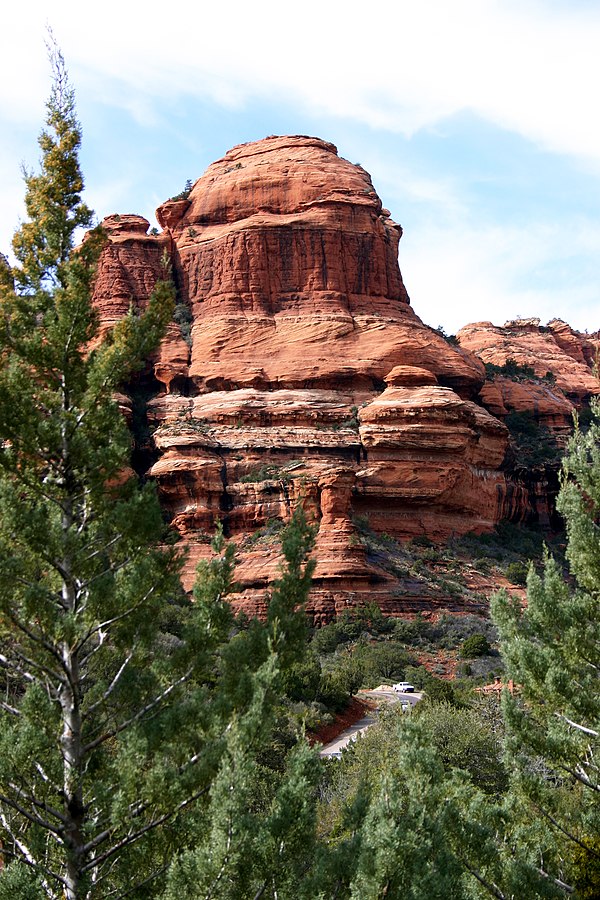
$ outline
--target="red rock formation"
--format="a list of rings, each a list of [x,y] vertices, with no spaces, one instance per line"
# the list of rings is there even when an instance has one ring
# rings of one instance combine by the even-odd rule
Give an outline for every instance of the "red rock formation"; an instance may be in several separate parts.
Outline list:
[[[501,367],[510,360],[532,369],[536,377],[506,377],[496,374],[486,381],[480,392],[480,401],[494,415],[510,423],[509,413],[529,414],[540,425],[551,431],[560,451],[572,431],[574,411],[588,403],[591,397],[600,393],[600,382],[597,376],[597,362],[600,349],[600,334],[586,335],[576,332],[558,318],[541,327],[539,318],[510,320],[500,327],[487,322],[474,323],[463,328],[457,333],[461,346],[475,353],[485,362]],[[520,460],[518,443],[507,456],[507,491],[503,499],[503,514],[510,519],[523,520],[533,515],[541,524],[550,524],[555,518],[554,503],[559,486],[557,461],[544,463],[542,452],[534,465]],[[545,439],[541,429],[538,447]]]
[[[598,334],[590,336],[580,334],[558,319],[549,322],[547,326],[541,326],[538,318],[508,321],[501,327],[495,326],[490,322],[479,322],[465,326],[456,334],[461,346],[474,353],[484,362],[502,366],[510,357],[519,365],[532,367],[536,375],[542,378],[551,371],[556,379],[555,385],[563,394],[577,404],[593,395],[600,394],[600,382],[592,370],[600,354],[600,338]]]
[[[450,351],[444,341],[413,314],[396,260],[401,229],[383,208],[366,171],[338,157],[333,145],[309,137],[273,138],[237,147],[215,162],[194,185],[187,201],[169,202],[157,211],[159,222],[169,226],[183,295],[193,311],[193,345],[189,376],[196,389],[341,387],[348,384],[355,391],[381,381],[396,364],[412,364],[431,369],[443,382],[468,392],[483,378],[477,361]]]
[[[311,606],[315,620],[324,621],[348,605],[375,599],[386,612],[401,612],[415,597],[368,552],[357,531],[357,517],[365,517],[373,529],[401,538],[422,534],[441,539],[451,534],[491,528],[503,514],[510,489],[500,469],[507,442],[506,428],[473,400],[484,381],[483,363],[463,348],[454,348],[421,322],[411,308],[396,260],[401,230],[384,210],[366,171],[338,157],[334,146],[314,138],[287,136],[236,147],[213,165],[194,185],[187,199],[167,202],[157,211],[163,234],[147,235],[148,222],[137,216],[110,217],[103,222],[110,238],[99,268],[95,299],[105,329],[133,304],[143,306],[156,280],[164,275],[163,253],[168,252],[179,291],[179,307],[191,317],[191,348],[174,322],[152,363],[160,389],[149,405],[156,456],[149,473],[156,479],[163,504],[190,550],[185,583],[190,585],[197,560],[209,552],[210,534],[218,517],[239,546],[237,605],[251,613],[261,612],[280,561],[276,530],[300,499],[318,525],[316,574]]]
[[[142,215],[109,215],[101,223],[108,237],[108,243],[101,256],[98,267],[94,295],[94,301],[100,313],[100,333],[103,333],[129,312],[129,308],[143,310],[158,280],[169,277],[170,257],[170,242],[167,234],[156,236],[148,233],[149,223]],[[168,326],[165,338],[156,356],[154,368],[158,379],[168,384],[170,372],[175,371],[186,373],[189,359],[189,348],[183,339],[178,325],[174,322]]]
[[[502,419],[511,411],[531,413],[537,421],[549,428],[556,434],[565,437],[571,433],[573,412],[576,408],[573,402],[567,398],[561,390],[552,385],[537,381],[517,381],[507,377],[497,376],[492,380],[485,382],[479,394],[485,408],[495,416]]]

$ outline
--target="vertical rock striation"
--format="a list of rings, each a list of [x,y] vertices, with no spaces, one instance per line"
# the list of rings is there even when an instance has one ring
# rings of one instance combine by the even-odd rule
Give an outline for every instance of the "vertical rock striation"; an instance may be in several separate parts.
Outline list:
[[[190,549],[187,576],[191,582],[196,561],[206,553],[216,518],[239,546],[239,608],[260,613],[279,562],[276,532],[300,499],[318,524],[316,579],[311,601],[314,620],[325,621],[347,605],[376,600],[387,613],[403,611],[398,581],[366,547],[359,530],[366,525],[400,539],[423,535],[442,540],[452,534],[490,529],[501,518],[509,489],[501,469],[508,431],[477,399],[485,377],[483,363],[467,350],[451,346],[414,314],[397,263],[401,229],[384,209],[367,172],[339,157],[334,146],[313,137],[272,137],[235,148],[209,167],[185,199],[168,201],[156,212],[163,233],[149,236],[148,223],[139,216],[112,216],[104,221],[110,240],[100,263],[95,299],[105,329],[133,304],[143,306],[168,257],[178,289],[178,321],[189,320],[189,334],[174,321],[153,361],[154,394],[148,405],[155,455],[149,473],[156,479],[164,507]]]

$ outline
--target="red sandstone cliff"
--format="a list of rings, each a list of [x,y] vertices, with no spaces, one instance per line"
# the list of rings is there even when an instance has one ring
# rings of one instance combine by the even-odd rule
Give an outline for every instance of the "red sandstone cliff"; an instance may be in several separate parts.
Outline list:
[[[316,619],[325,619],[349,604],[375,599],[389,612],[402,612],[402,598],[392,576],[367,554],[357,534],[356,518],[366,516],[371,528],[401,538],[425,534],[434,538],[491,528],[514,502],[515,490],[501,470],[508,432],[496,416],[513,402],[500,385],[482,395],[488,413],[478,395],[484,381],[484,367],[469,346],[486,359],[487,348],[461,332],[461,347],[454,348],[421,322],[412,309],[399,271],[397,253],[401,230],[381,204],[366,171],[340,158],[334,146],[316,138],[274,137],[232,149],[195,183],[187,199],[167,202],[156,213],[164,232],[156,237],[147,234],[148,222],[137,216],[111,216],[103,222],[110,238],[100,264],[95,297],[103,328],[108,326],[132,304],[143,306],[168,257],[178,289],[179,312],[191,320],[188,341],[174,321],[154,359],[155,394],[148,407],[156,456],[149,473],[156,479],[163,504],[190,550],[187,578],[191,581],[197,559],[208,552],[209,535],[218,517],[239,547],[240,607],[258,612],[279,563],[275,530],[300,498],[318,523],[317,568],[311,606]],[[591,378],[590,368],[567,353],[571,335],[557,328],[556,347]]]
[[[546,393],[545,400],[540,394],[534,403],[541,402],[544,408],[540,415],[553,416],[551,394],[558,398],[555,407],[557,416],[562,416],[565,410],[565,397],[571,402],[571,410],[583,400],[600,393],[600,382],[596,374],[600,357],[600,334],[585,335],[575,331],[562,320],[554,319],[543,327],[538,318],[510,320],[502,326],[495,326],[490,322],[479,322],[465,326],[457,334],[460,345],[475,354],[484,362],[502,366],[511,357],[519,366],[530,366],[541,379],[550,371],[555,377],[555,390]],[[509,408],[518,408],[529,403],[524,397],[520,402],[516,394],[514,401],[508,400]]]

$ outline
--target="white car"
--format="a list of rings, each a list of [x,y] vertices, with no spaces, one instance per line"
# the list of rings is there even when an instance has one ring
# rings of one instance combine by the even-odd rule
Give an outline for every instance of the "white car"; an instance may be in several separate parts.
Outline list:
[[[407,682],[400,682],[393,685],[393,691],[400,693],[412,693],[415,691],[415,687],[411,684]]]

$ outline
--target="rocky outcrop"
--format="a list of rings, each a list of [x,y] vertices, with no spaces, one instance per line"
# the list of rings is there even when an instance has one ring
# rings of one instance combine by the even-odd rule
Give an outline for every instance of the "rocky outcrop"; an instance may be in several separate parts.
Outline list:
[[[590,398],[600,393],[597,364],[600,351],[600,334],[581,334],[557,318],[543,327],[538,318],[511,320],[500,327],[488,322],[473,323],[460,330],[457,335],[460,345],[474,353],[487,365],[488,377],[480,392],[479,399],[486,409],[509,425],[511,441],[504,467],[509,489],[506,494],[504,515],[515,520],[534,519],[544,525],[558,524],[554,504],[559,488],[560,458],[573,427],[573,415],[576,411],[583,415],[588,411]]]
[[[529,412],[535,420],[552,430],[557,435],[565,437],[571,433],[573,416],[576,406],[559,388],[544,382],[531,379],[519,381],[508,377],[496,376],[485,383],[478,394],[484,406],[495,416],[503,420],[511,412]]]
[[[490,322],[479,322],[465,326],[456,334],[461,346],[475,354],[485,363],[502,366],[511,358],[519,365],[531,367],[540,379],[551,373],[554,385],[561,393],[557,395],[561,402],[565,397],[577,405],[591,396],[600,394],[600,381],[595,373],[600,355],[600,334],[586,335],[576,332],[560,319],[553,320],[543,327],[538,318],[510,320],[502,326],[495,326]]]
[[[95,300],[104,329],[132,306],[143,307],[155,282],[165,274],[165,253],[178,287],[177,315],[157,352],[142,391],[148,397],[147,422],[154,434],[145,458],[149,474],[156,480],[165,510],[189,548],[185,585],[190,586],[197,560],[209,552],[210,537],[218,518],[238,547],[238,607],[252,614],[263,611],[269,583],[276,577],[280,561],[277,531],[300,501],[318,526],[311,610],[315,621],[325,621],[348,605],[376,600],[387,613],[414,612],[418,599],[360,536],[365,527],[401,540],[422,535],[441,540],[453,534],[491,529],[508,511],[526,503],[526,492],[507,481],[502,466],[509,435],[498,417],[518,403],[510,386],[483,387],[486,371],[461,332],[461,347],[452,346],[414,314],[396,259],[401,229],[384,209],[366,171],[340,158],[332,145],[312,137],[272,137],[235,148],[207,169],[185,198],[163,203],[157,214],[163,233],[148,234],[148,222],[137,216],[111,216],[103,222],[109,237],[98,272]],[[548,419],[566,417],[571,400],[557,395],[555,407],[543,391],[536,402]],[[569,334],[557,328],[556,350],[592,378],[583,346],[583,361],[568,355]],[[474,347],[484,360],[489,348],[473,337]]]

